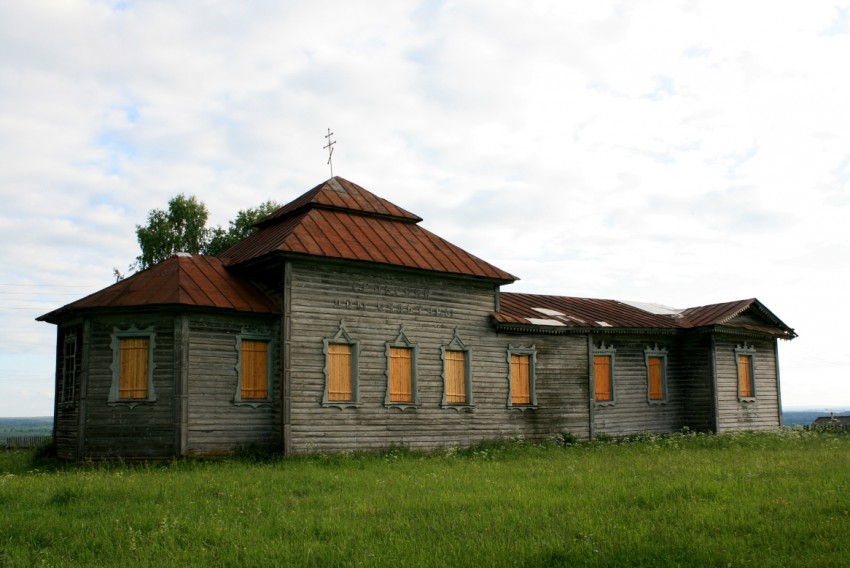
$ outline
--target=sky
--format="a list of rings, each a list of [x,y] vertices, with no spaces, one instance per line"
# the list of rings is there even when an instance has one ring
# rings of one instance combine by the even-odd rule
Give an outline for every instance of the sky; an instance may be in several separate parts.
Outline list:
[[[225,226],[237,212],[271,199],[285,203],[330,177],[325,134],[334,131],[333,172],[424,218],[422,226],[520,278],[508,291],[652,302],[681,308],[756,297],[800,336],[779,346],[783,406],[828,409],[850,407],[850,303],[850,2],[642,1],[638,2],[486,1],[257,1],[11,0],[0,3],[0,416],[52,415],[55,327],[34,318],[113,283],[113,268],[124,272],[139,252],[134,228],[176,194],[195,195],[208,206],[211,224]]]

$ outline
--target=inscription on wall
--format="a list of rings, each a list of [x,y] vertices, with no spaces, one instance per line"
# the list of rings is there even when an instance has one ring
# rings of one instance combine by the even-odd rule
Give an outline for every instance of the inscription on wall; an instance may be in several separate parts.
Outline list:
[[[393,297],[417,299],[424,299],[426,300],[431,298],[431,291],[426,288],[386,284],[381,284],[365,282],[353,283],[352,288],[355,293],[365,294],[388,297]]]
[[[384,297],[379,300],[364,300],[356,298],[337,298],[333,300],[334,307],[348,310],[367,311],[386,313],[428,316],[435,317],[454,317],[452,308],[434,306],[404,300],[431,300],[431,289],[418,287],[360,282],[352,284],[352,291],[359,294],[365,294]]]

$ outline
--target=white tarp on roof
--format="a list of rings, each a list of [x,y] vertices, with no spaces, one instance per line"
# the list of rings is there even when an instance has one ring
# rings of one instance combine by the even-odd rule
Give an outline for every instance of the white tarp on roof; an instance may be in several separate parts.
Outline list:
[[[624,301],[620,300],[621,303],[640,309],[646,312],[658,315],[668,315],[675,316],[680,314],[684,310],[670,307],[655,303],[651,303],[628,301]]]

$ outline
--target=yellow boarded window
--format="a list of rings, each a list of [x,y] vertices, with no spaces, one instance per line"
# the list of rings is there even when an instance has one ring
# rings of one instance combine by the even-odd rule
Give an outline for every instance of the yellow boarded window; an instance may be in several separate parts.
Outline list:
[[[611,376],[611,357],[607,355],[595,355],[594,361],[595,401],[611,401],[613,398]]]
[[[752,372],[751,357],[748,355],[744,355],[738,354],[738,370],[739,396],[743,398],[750,398],[754,397],[753,390]]]
[[[526,354],[511,354],[511,404],[516,405],[531,404],[531,395],[530,382],[531,378],[530,371],[530,355]]]
[[[465,352],[461,351],[445,351],[445,358],[446,399],[447,404],[466,402],[466,375]]]
[[[268,341],[248,340],[242,339],[241,379],[241,399],[268,399]]]
[[[351,345],[347,344],[328,344],[328,401],[352,401],[352,396],[351,365],[352,349]]]
[[[390,402],[413,402],[412,383],[412,349],[406,348],[390,347]]]
[[[149,353],[150,339],[146,338],[120,338],[120,365],[119,398],[127,400],[147,399],[148,393]]]
[[[664,396],[663,389],[663,357],[651,356],[648,359],[648,364],[649,396],[650,400],[663,400]]]

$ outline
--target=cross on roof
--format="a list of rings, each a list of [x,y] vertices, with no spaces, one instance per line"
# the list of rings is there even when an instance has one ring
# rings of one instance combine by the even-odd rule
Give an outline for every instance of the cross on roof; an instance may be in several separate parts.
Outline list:
[[[333,134],[328,127],[328,134],[324,137],[328,140],[328,144],[323,148],[328,150],[329,155],[327,163],[330,167],[330,173],[333,178],[333,169],[332,162],[333,146],[337,142],[330,139]]]

